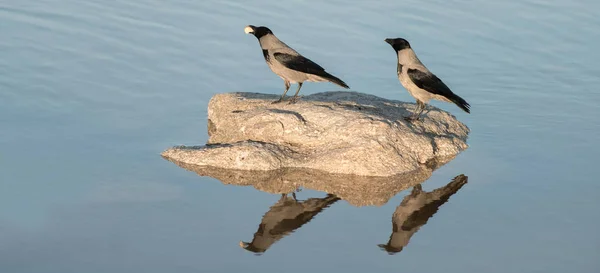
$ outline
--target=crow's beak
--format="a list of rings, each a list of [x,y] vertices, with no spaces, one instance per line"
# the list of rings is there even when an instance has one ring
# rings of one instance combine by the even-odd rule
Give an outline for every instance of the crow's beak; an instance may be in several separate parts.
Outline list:
[[[384,40],[385,42],[391,45],[392,43],[392,39],[388,38]]]
[[[249,243],[241,241],[240,240],[239,245],[240,247],[245,249],[249,244]]]
[[[247,34],[253,34],[255,29],[255,27],[251,25],[249,25],[244,28],[244,32]]]
[[[386,244],[378,244],[379,248],[384,251],[388,252],[389,255],[393,255],[394,254],[402,251],[403,247],[397,248],[390,246]]]

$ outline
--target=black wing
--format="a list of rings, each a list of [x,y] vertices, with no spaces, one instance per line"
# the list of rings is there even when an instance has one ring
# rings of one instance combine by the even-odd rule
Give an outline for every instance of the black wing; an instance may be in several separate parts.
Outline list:
[[[415,69],[408,69],[407,73],[412,82],[420,88],[425,90],[433,94],[440,95],[449,98],[454,95],[452,91],[436,76],[434,74],[425,72]]]
[[[273,53],[274,58],[286,67],[293,70],[310,74],[315,74],[317,75],[322,73],[325,69],[320,66],[314,62],[300,55],[293,55],[285,53]]]
[[[433,94],[440,95],[448,99],[454,103],[466,112],[470,114],[470,105],[464,99],[457,95],[452,92],[438,77],[433,74],[429,72],[425,72],[415,69],[408,69],[407,73],[409,77],[414,84],[420,88],[425,90]]]

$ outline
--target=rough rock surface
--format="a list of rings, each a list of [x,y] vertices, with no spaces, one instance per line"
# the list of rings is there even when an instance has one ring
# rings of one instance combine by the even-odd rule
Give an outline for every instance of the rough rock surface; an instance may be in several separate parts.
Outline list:
[[[469,146],[465,143],[470,130],[452,115],[435,107],[428,106],[421,121],[410,123],[401,119],[414,111],[415,104],[389,100],[366,94],[354,92],[326,92],[306,96],[295,104],[282,103],[272,104],[279,96],[254,93],[228,93],[215,95],[208,104],[208,125],[209,139],[206,146],[177,146],[164,151],[162,155],[170,160],[193,165],[217,167],[227,169],[270,171],[285,168],[303,168],[319,170],[330,173],[370,176],[390,176],[418,170],[422,164],[438,157],[454,156]]]

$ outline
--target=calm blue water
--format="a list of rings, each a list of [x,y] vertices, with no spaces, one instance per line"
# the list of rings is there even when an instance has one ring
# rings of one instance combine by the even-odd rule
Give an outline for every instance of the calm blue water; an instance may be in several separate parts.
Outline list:
[[[600,272],[600,185],[595,168],[600,130],[600,62],[599,1],[570,1],[511,0],[505,1],[383,1],[376,3],[357,1],[179,1],[22,0],[0,2],[0,272],[358,272]],[[216,179],[198,176],[162,159],[159,154],[169,146],[203,144],[207,141],[206,110],[208,101],[215,93],[241,91],[281,94],[283,83],[266,67],[255,38],[242,33],[247,24],[269,26],[281,39],[347,82],[353,90],[398,100],[413,101],[397,80],[394,51],[382,40],[388,37],[406,37],[427,66],[473,106],[470,116],[451,104],[433,103],[453,113],[470,128],[469,149],[434,173],[422,188],[427,191],[446,185],[455,175],[466,174],[470,180],[411,238],[409,245],[396,255],[389,255],[377,246],[387,241],[392,231],[392,215],[408,191],[400,193],[383,206],[354,207],[341,199],[259,257],[237,246],[240,240],[250,241],[264,214],[281,196],[241,186],[223,185]],[[309,83],[303,87],[302,94],[336,90],[334,85]],[[300,199],[323,197],[325,193],[307,190],[297,193]]]

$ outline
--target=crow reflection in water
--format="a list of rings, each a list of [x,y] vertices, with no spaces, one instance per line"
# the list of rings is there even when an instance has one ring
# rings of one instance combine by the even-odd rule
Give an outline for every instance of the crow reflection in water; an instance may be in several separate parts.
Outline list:
[[[303,201],[299,201],[295,198],[295,194],[290,198],[287,193],[282,195],[278,202],[272,206],[265,214],[251,242],[240,242],[240,247],[255,253],[264,253],[273,244],[285,236],[293,232],[311,220],[326,208],[341,199],[331,193],[322,198],[310,198]]]
[[[414,187],[411,193],[404,198],[401,203],[396,209],[392,217],[392,221],[393,231],[387,244],[380,244],[379,247],[391,254],[399,253],[408,244],[410,239],[438,210],[440,206],[447,202],[449,198],[468,182],[468,177],[461,174],[455,177],[450,183],[445,186],[429,192],[424,192],[420,184]]]

